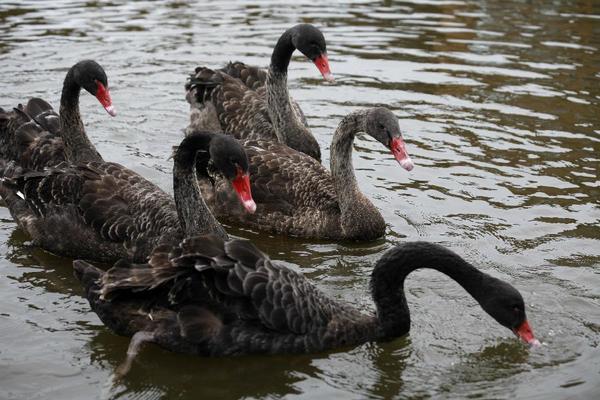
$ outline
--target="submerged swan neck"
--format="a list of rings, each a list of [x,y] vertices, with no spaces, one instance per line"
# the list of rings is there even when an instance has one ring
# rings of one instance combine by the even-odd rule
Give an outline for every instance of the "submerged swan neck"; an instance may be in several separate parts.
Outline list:
[[[412,242],[398,246],[386,252],[377,263],[373,271],[371,279],[371,292],[376,305],[379,324],[379,337],[384,338],[400,337],[410,331],[410,314],[404,291],[404,282],[407,275],[418,268],[429,268],[434,269],[448,276],[459,284],[480,303],[485,296],[482,282],[487,275],[478,270],[455,253],[441,246],[426,242]]]
[[[64,80],[59,113],[60,131],[65,147],[65,152],[68,160],[72,162],[89,161],[104,161],[86,134],[80,113],[79,102],[81,87],[76,81],[75,74],[76,65],[69,70]]]
[[[196,235],[212,233],[217,235],[224,240],[228,238],[227,234],[223,228],[210,211],[201,195],[197,176],[198,172],[207,174],[206,167],[210,156],[208,150],[214,134],[206,133],[189,135],[184,139],[178,148],[174,157],[173,184],[175,201],[180,223],[186,237]],[[196,171],[196,165],[201,165],[204,171]]]

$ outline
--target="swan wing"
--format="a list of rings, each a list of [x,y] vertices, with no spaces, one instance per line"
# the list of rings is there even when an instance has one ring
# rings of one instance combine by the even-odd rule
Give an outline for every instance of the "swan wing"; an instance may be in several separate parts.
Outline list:
[[[122,296],[132,291],[139,292],[159,289],[163,290],[147,296],[154,296],[158,293],[166,293],[171,307],[181,307],[191,304],[196,304],[218,316],[223,323],[248,323],[255,327],[259,323],[264,329],[286,333],[303,334],[327,327],[339,307],[301,275],[290,269],[271,262],[267,256],[246,240],[232,240],[225,242],[213,235],[187,238],[178,246],[157,248],[147,265],[135,267],[116,265],[103,276],[101,292],[103,297]]]
[[[242,62],[237,61],[228,63],[227,65],[219,70],[220,71],[232,77],[240,80],[247,88],[255,91],[266,84],[267,72],[265,69],[253,66],[250,66]]]

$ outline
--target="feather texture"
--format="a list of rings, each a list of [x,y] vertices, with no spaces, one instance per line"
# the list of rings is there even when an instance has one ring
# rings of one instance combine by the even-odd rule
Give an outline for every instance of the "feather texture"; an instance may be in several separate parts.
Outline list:
[[[76,165],[63,164],[40,172],[22,172],[6,176],[0,191],[15,219],[24,231],[30,234],[35,244],[57,254],[102,261],[111,261],[124,257],[143,261],[153,248],[166,239],[175,242],[184,235],[179,222],[173,199],[153,184],[132,171],[116,163],[89,162]],[[11,211],[18,206],[14,203],[23,203],[32,212],[23,217]],[[24,194],[23,200],[10,195],[17,192]]]
[[[232,138],[205,132],[197,132],[183,139],[174,156],[174,182],[175,200],[161,189],[138,174],[119,164],[107,162],[65,163],[40,171],[24,170],[13,163],[4,167],[4,179],[0,183],[0,194],[5,200],[12,216],[22,229],[31,236],[35,244],[57,254],[68,256],[108,262],[123,258],[141,262],[146,260],[156,246],[177,244],[187,234],[213,233],[226,237],[226,233],[210,212],[197,190],[195,165],[213,164],[218,178],[234,179],[228,171],[235,171],[239,167],[242,172],[247,174],[247,162],[246,155],[240,145]]]
[[[258,210],[252,215],[244,213],[235,201],[235,196],[227,185],[214,179],[201,179],[200,184],[203,195],[214,214],[222,220],[273,233],[312,238],[329,239],[372,240],[384,235],[386,226],[381,214],[367,197],[360,192],[352,164],[352,148],[355,135],[359,132],[365,132],[387,147],[393,141],[403,144],[397,119],[390,111],[384,108],[371,108],[352,112],[341,121],[334,135],[331,150],[331,173],[311,157],[281,144],[265,140],[255,140],[247,139],[242,141],[249,158],[252,181],[252,191]]]
[[[215,71],[204,67],[198,67],[186,85],[188,103],[192,104],[191,124],[189,130],[205,129],[209,126],[218,126],[221,131],[232,135],[239,139],[244,138],[265,138],[276,142],[277,138],[270,121],[263,96],[245,86],[241,81],[219,71]],[[209,117],[204,115],[210,113],[214,114]],[[217,117],[217,121],[209,119]]]
[[[234,193],[226,182],[204,178],[199,181],[203,197],[215,216],[220,220],[274,233],[305,237],[340,239],[345,238],[341,229],[341,212],[333,179],[330,173],[316,160],[281,144],[262,140],[243,140],[242,143],[250,160],[250,175],[252,179],[252,193],[258,209],[254,214],[245,213]]]
[[[364,314],[350,306],[330,299],[302,275],[276,263],[246,240],[225,240],[212,236],[197,236],[185,239],[177,247],[164,246],[156,250],[147,264],[132,264],[123,260],[105,273],[82,261],[74,261],[75,274],[84,286],[86,296],[93,310],[110,329],[119,334],[133,337],[133,345],[139,335],[169,350],[205,356],[223,356],[264,353],[297,353],[314,352],[376,340],[388,340],[408,333],[410,329],[410,315],[403,288],[405,277],[415,269],[426,267],[433,268],[449,276],[467,290],[498,323],[517,332],[524,325],[527,331],[523,339],[533,344],[535,340],[526,319],[523,299],[518,291],[509,284],[479,271],[456,254],[441,246],[424,242],[405,243],[388,250],[374,266],[371,281],[371,290],[377,310],[376,314]]]
[[[19,105],[10,112],[0,112],[0,158],[7,161],[12,160],[16,161],[23,167],[30,169],[41,169],[47,166],[54,166],[66,160],[62,139],[56,135],[58,128],[57,124],[58,116],[49,104],[40,99],[35,98],[30,100],[26,107]]]
[[[287,85],[287,69],[293,52],[297,48],[312,60],[326,54],[325,41],[320,31],[312,25],[302,24],[293,27],[284,32],[275,46],[268,71],[239,62],[231,62],[219,70],[214,70],[199,66],[186,82],[186,98],[191,106],[189,131],[199,129],[212,129],[232,135],[239,139],[259,139],[279,142],[319,160],[321,156],[319,146],[308,126],[306,118],[299,106],[289,95]]]
[[[114,112],[107,86],[107,77],[102,67],[93,60],[83,60],[72,66],[67,73],[63,85],[59,116],[46,101],[38,98],[31,98],[25,107],[19,104],[12,112],[0,111],[0,158],[6,161],[13,161],[26,169],[41,170],[46,167],[52,167],[66,161],[75,162],[102,161],[102,158],[87,136],[81,118],[79,107],[79,96],[82,88],[96,96],[100,87],[104,91],[103,104],[113,116]]]
[[[170,350],[203,355],[234,355],[252,353],[309,352],[362,341],[369,335],[375,335],[375,319],[331,300],[299,274],[273,262],[248,241],[240,240],[223,241],[216,236],[187,238],[178,247],[157,249],[147,265],[131,265],[124,263],[117,264],[92,283],[83,278],[97,270],[88,264],[75,263],[76,274],[85,286],[94,286],[93,293],[86,289],[88,300],[105,324],[118,333],[130,336],[139,330],[152,331],[158,344]],[[126,315],[121,311],[134,304],[145,312]],[[353,321],[352,329],[345,329],[340,321]],[[124,330],[121,319],[133,321]]]
[[[267,70],[258,67],[250,66],[242,62],[229,62],[225,67],[220,69],[219,71],[232,77],[238,79],[249,89],[256,91],[260,89],[264,90],[267,79]]]

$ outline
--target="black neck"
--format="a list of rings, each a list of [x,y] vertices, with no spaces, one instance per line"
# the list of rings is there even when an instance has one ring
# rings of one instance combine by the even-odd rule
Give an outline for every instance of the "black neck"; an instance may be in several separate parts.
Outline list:
[[[410,329],[410,314],[404,291],[404,281],[407,275],[418,268],[432,268],[448,276],[459,284],[472,296],[479,301],[485,296],[481,283],[486,275],[478,270],[451,251],[441,246],[425,242],[413,242],[398,246],[386,252],[378,262],[373,270],[371,282],[371,290],[377,309],[377,316],[379,321],[380,337],[385,338],[397,337],[408,333]]]
[[[65,150],[68,160],[72,162],[87,161],[102,161],[102,158],[87,136],[80,114],[79,101],[81,86],[76,82],[74,76],[75,74],[73,66],[66,75],[63,85],[59,116],[61,136],[65,145]]]
[[[191,174],[194,170],[196,157],[199,152],[207,155],[205,156],[199,156],[200,162],[207,160],[209,158],[208,153],[211,141],[215,136],[215,134],[207,132],[194,132],[184,138],[175,152],[174,157],[174,162],[175,168],[177,168],[181,171],[187,174]]]
[[[364,131],[364,121],[367,110],[359,110],[351,113],[344,117],[337,127],[332,139],[330,163],[330,167],[331,173],[334,179],[336,190],[341,203],[346,202],[350,203],[353,201],[351,192],[356,191],[358,187],[352,163],[352,153],[353,145],[356,133]]]
[[[79,110],[79,99],[81,87],[75,80],[74,76],[75,74],[75,69],[71,68],[68,72],[63,83],[63,87],[61,99],[61,108],[74,109]]]
[[[284,32],[279,39],[273,51],[271,59],[271,64],[270,68],[274,73],[287,75],[288,68],[292,55],[296,48],[292,41],[292,30],[295,28],[291,28]]]
[[[206,170],[209,158],[209,147],[214,134],[208,133],[194,133],[183,140],[176,152],[174,159],[173,181],[175,201],[180,222],[186,237],[203,234],[212,233],[224,239],[228,238],[227,234],[223,228],[210,211],[202,197],[197,179],[196,164],[205,170],[200,173],[209,174]]]

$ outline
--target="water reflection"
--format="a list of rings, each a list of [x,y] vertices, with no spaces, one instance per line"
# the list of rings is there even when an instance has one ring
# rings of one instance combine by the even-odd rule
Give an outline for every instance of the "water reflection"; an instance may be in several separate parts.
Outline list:
[[[119,117],[109,120],[98,111],[94,99],[82,97],[81,105],[88,132],[105,157],[130,167],[167,189],[171,186],[170,146],[178,144],[188,116],[182,88],[186,76],[197,64],[219,66],[233,59],[265,66],[275,40],[284,29],[298,22],[311,22],[323,27],[337,86],[323,85],[307,62],[298,57],[290,64],[290,93],[301,103],[322,148],[326,166],[331,137],[340,118],[359,107],[388,106],[396,113],[416,168],[410,174],[399,170],[385,149],[363,136],[357,138],[354,162],[361,190],[379,207],[388,225],[386,239],[362,244],[286,239],[230,226],[232,234],[253,239],[263,251],[305,273],[329,294],[369,311],[372,307],[367,285],[372,267],[381,254],[393,244],[408,240],[431,240],[450,247],[487,272],[511,282],[521,290],[530,309],[529,316],[546,346],[540,353],[529,353],[518,346],[508,332],[503,332],[454,284],[434,273],[416,273],[407,283],[414,324],[410,338],[314,356],[206,360],[170,354],[152,346],[144,350],[130,377],[111,396],[172,398],[201,393],[234,397],[324,396],[389,398],[394,397],[584,397],[597,391],[600,281],[596,272],[600,264],[600,158],[599,101],[600,3],[592,0],[551,2],[533,1],[342,1],[333,5],[302,1],[232,2],[164,1],[149,2],[34,1],[0,3],[0,84],[3,89],[2,107],[11,107],[36,94],[57,105],[65,71],[76,59],[95,58],[106,67]],[[1,386],[18,397],[29,398],[40,392],[58,397],[87,398],[107,381],[124,354],[128,340],[110,335],[90,312],[72,275],[70,261],[30,248],[3,207],[0,246],[6,256],[0,263],[0,336],[11,339],[11,348],[0,348]]]
[[[366,393],[378,398],[387,398],[398,395],[402,389],[402,374],[411,351],[398,351],[397,346],[406,346],[410,341],[400,339],[394,346],[369,344],[354,349],[313,355],[274,356],[222,358],[201,358],[169,353],[151,345],[145,347],[136,360],[130,373],[118,382],[107,381],[104,390],[116,398],[126,398],[132,394],[141,395],[145,398],[181,397],[201,393],[212,398],[277,397],[306,393],[316,382],[324,381],[323,395],[339,395],[343,393],[361,397]],[[112,370],[116,369],[123,360],[128,344],[128,338],[115,339],[114,335],[102,329],[92,339],[88,345],[90,360]],[[345,368],[352,363],[352,369]]]

